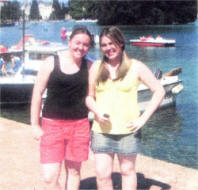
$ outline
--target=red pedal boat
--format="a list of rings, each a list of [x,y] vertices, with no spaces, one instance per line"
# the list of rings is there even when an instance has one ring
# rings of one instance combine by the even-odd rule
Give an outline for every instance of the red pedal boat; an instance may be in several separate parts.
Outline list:
[[[147,37],[141,37],[138,39],[134,39],[130,40],[130,43],[135,46],[144,46],[142,47],[146,46],[159,47],[167,47],[174,46],[176,42],[174,39],[165,39],[160,36],[158,36],[155,38],[154,38],[151,36]]]

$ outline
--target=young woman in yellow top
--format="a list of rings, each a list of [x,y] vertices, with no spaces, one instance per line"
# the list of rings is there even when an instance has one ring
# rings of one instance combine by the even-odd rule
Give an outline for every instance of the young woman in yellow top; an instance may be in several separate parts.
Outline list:
[[[116,27],[110,27],[103,30],[100,36],[100,47],[104,56],[102,60],[94,63],[91,67],[89,75],[89,88],[86,103],[88,107],[95,115],[92,128],[91,147],[95,157],[95,162],[98,190],[113,190],[111,176],[113,168],[113,159],[115,154],[117,154],[120,166],[120,170],[122,177],[122,190],[135,190],[137,187],[137,180],[135,168],[136,155],[140,150],[140,130],[151,116],[160,104],[165,94],[165,90],[146,65],[139,61],[128,57],[125,50],[125,43],[121,31]],[[139,83],[144,83],[152,92],[152,97],[144,113],[140,114],[138,107],[137,91]]]

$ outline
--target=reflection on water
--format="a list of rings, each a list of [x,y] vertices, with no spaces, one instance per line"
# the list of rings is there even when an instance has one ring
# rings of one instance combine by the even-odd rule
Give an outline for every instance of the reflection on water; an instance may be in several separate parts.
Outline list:
[[[20,105],[20,106],[15,105],[12,105],[8,106],[2,106],[0,109],[0,117],[2,117],[12,120],[28,124],[30,124],[30,105]]]
[[[159,159],[164,160],[175,163],[178,163],[178,157],[179,159],[179,163],[189,167],[198,168],[197,157],[196,147],[189,143],[189,140],[183,138],[183,131],[182,127],[184,119],[179,113],[175,107],[163,109],[157,111],[148,122],[146,126],[142,130],[142,153],[149,156]]]
[[[167,135],[170,133],[178,132],[180,129],[180,128],[182,125],[183,118],[179,114],[174,106],[172,106],[172,107],[164,109],[161,109],[156,112],[148,122],[147,124],[147,128],[153,129],[161,134],[166,135]]]

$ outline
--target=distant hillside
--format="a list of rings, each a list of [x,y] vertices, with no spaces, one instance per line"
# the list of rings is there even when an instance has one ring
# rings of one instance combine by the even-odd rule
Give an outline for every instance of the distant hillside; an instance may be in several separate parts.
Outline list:
[[[123,1],[117,0],[113,0],[103,1],[93,0],[91,1],[71,1],[69,8],[69,14],[75,19],[87,18],[98,19],[98,23],[102,25],[116,25],[120,24],[123,25],[127,25],[131,24],[132,25],[137,24],[141,25],[150,24],[183,24],[195,21],[197,18],[197,0],[172,0],[168,1],[162,0],[125,0],[121,0]]]

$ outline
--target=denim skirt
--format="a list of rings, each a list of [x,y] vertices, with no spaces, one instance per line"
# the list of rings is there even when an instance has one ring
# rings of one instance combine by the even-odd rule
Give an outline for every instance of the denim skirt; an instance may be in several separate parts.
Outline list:
[[[135,133],[118,135],[107,134],[101,133],[97,133],[92,131],[91,136],[91,148],[93,152],[113,153],[114,153],[126,155],[136,154],[140,152],[141,150],[141,131],[139,131]]]

